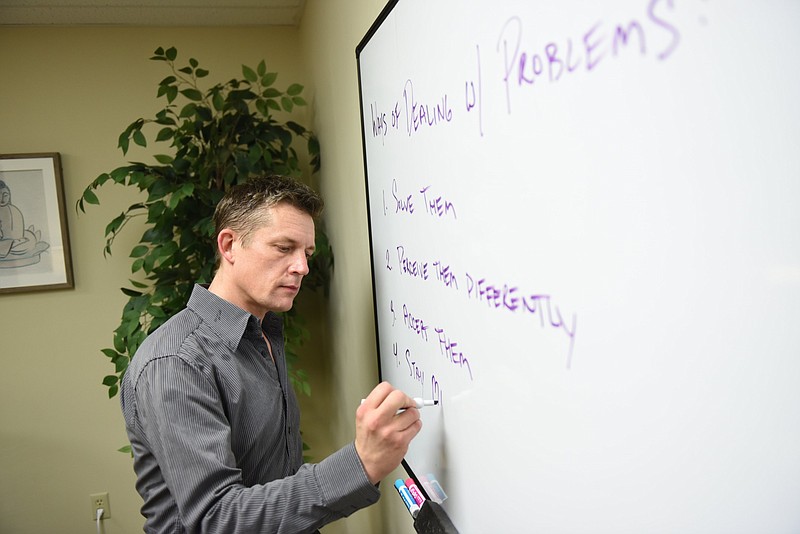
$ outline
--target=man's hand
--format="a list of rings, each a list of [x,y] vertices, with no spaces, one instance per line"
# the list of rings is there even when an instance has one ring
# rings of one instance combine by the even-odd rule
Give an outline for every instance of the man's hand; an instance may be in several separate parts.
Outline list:
[[[386,381],[375,387],[356,412],[356,432],[355,447],[371,483],[376,484],[397,467],[405,455],[410,442],[419,432],[422,425],[419,412],[413,400],[401,391],[396,389]],[[407,408],[401,413],[396,413],[402,408]]]

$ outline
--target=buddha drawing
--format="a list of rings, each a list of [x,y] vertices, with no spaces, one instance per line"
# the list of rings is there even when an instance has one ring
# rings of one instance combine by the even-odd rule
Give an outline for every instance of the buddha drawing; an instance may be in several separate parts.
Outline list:
[[[10,187],[4,181],[0,179],[0,268],[16,268],[35,264],[39,262],[41,253],[49,248],[49,243],[40,240],[41,233],[35,230],[32,225],[25,229],[23,212],[12,203]]]

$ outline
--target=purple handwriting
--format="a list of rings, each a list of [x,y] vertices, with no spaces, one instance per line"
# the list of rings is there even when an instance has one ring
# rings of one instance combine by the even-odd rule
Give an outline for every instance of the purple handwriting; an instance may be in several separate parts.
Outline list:
[[[517,310],[520,304],[517,294],[518,287],[509,287],[506,283],[502,287],[487,283],[485,279],[474,280],[467,272],[467,293],[469,298],[475,298],[479,301],[484,302],[491,308],[498,308],[502,307],[509,311],[513,312]]]
[[[567,353],[567,368],[571,367],[572,356],[574,345],[577,319],[576,315],[572,314],[570,324],[565,320],[559,307],[552,302],[552,298],[548,295],[538,294],[522,294],[517,287],[507,284],[488,283],[485,278],[475,278],[467,272],[466,277],[468,298],[486,303],[489,308],[514,313],[514,312],[538,315],[541,327],[550,327],[562,331],[569,339],[569,345]]]
[[[431,390],[430,399],[439,402],[440,408],[444,403],[444,396],[443,391],[435,375],[431,375]]]
[[[432,263],[437,280],[441,282],[445,287],[450,288],[458,289],[458,282],[456,277],[449,265],[444,265],[441,261],[437,260]]]
[[[408,309],[407,305],[403,304],[403,311],[404,323],[410,330],[419,335],[426,341],[428,340],[428,332],[427,334],[428,327],[422,319],[413,315]]]
[[[428,263],[412,259],[406,256],[405,247],[401,246],[397,246],[398,265],[399,263],[401,274],[405,274],[417,278],[424,280],[428,280],[429,276],[428,271]]]
[[[477,108],[478,124],[478,128],[481,138],[484,134],[483,130],[482,111],[482,86],[481,73],[480,50],[480,46],[476,44],[477,70],[477,89],[475,80],[465,80],[465,100],[466,110],[468,113]]]
[[[469,300],[484,304],[490,309],[513,313],[522,313],[538,317],[542,328],[549,327],[563,332],[569,338],[569,346],[567,352],[567,367],[570,369],[574,345],[577,319],[575,313],[565,318],[560,308],[553,301],[551,295],[525,292],[515,285],[490,281],[485,278],[473,276],[466,271],[466,293]],[[458,279],[453,269],[439,260],[431,262],[414,259],[406,255],[405,246],[396,246],[401,273],[424,281],[434,280],[451,289],[459,290]],[[427,339],[427,325],[412,315],[404,304],[403,310],[405,325]],[[431,266],[435,276],[430,276],[429,266]],[[387,268],[391,269],[387,258]]]
[[[412,214],[414,213],[413,194],[404,195],[398,193],[397,179],[392,179],[392,194],[395,200],[396,207],[395,208],[395,213],[403,212],[405,213]]]
[[[441,218],[450,215],[453,219],[457,219],[455,207],[452,202],[446,200],[443,196],[439,195],[438,196],[432,192],[429,193],[431,186],[429,185],[419,190],[423,197],[424,205],[427,213],[435,217]]]
[[[425,374],[423,369],[418,365],[416,361],[411,359],[411,354],[410,349],[406,349],[405,353],[405,357],[409,372],[409,376],[414,380],[424,385],[424,378]]]
[[[436,219],[448,218],[454,220],[458,218],[455,204],[439,192],[435,192],[430,184],[420,188],[416,197],[416,192],[409,193],[406,191],[401,192],[397,179],[392,179],[391,194],[394,201],[394,213],[404,215],[413,215],[417,209],[417,202],[421,203],[424,207],[424,212]],[[383,209],[384,215],[388,214],[386,199],[386,191],[383,189]]]
[[[637,50],[640,55],[648,55],[647,40],[648,35],[661,45],[655,53],[657,59],[663,61],[672,55],[680,41],[680,34],[675,25],[668,20],[668,16],[674,9],[673,0],[649,0],[644,24],[635,18],[626,23],[608,24],[601,21],[596,23],[576,40],[569,38],[562,42],[548,41],[541,50],[529,51],[523,50],[523,22],[518,16],[512,17],[503,25],[495,50],[502,55],[504,62],[503,81],[505,85],[507,110],[511,114],[511,91],[513,87],[534,86],[538,81],[557,82],[565,75],[577,72],[590,72],[597,68],[600,63],[618,56],[627,49]],[[650,34],[651,31],[663,32],[667,35]]]
[[[370,104],[371,121],[373,136],[376,137],[380,136],[382,138],[382,142],[385,141],[385,137],[387,132],[387,126],[386,113],[378,112],[377,104]]]
[[[399,367],[400,365],[400,359],[398,355],[398,346],[397,342],[394,342],[392,348],[395,359],[396,366]]]
[[[439,345],[440,354],[444,355],[449,363],[464,370],[470,381],[474,380],[470,363],[459,344],[446,334],[444,328],[435,326],[431,329],[438,335],[434,342]],[[407,304],[402,304],[404,326],[421,337],[425,342],[429,341],[428,333],[429,325],[425,320],[411,312]],[[417,359],[412,359],[410,350],[406,350],[405,354],[410,376],[421,383],[424,378],[424,371]],[[394,343],[393,348],[396,363],[399,367],[399,361],[397,343]],[[390,300],[390,308],[394,317],[394,303]]]
[[[405,83],[403,90],[403,97],[406,115],[406,129],[409,136],[411,136],[424,126],[431,127],[452,121],[453,115],[452,109],[448,102],[448,96],[445,92],[435,104],[423,104],[416,100],[414,93],[414,88],[412,80],[408,79]]]
[[[458,344],[446,335],[444,329],[440,328],[435,328],[435,331],[438,335],[440,351],[447,359],[452,364],[467,372],[471,381],[473,380],[473,376],[470,364],[468,359],[458,347]]]
[[[425,261],[421,259],[411,257],[407,252],[403,244],[396,247],[397,255],[397,263],[401,274],[410,276],[424,281],[433,280],[441,284],[448,289],[459,290],[458,279],[453,269],[446,263],[439,259],[431,261]],[[386,257],[386,266],[387,270],[392,271],[389,252],[387,248]],[[435,276],[430,276],[432,271]]]

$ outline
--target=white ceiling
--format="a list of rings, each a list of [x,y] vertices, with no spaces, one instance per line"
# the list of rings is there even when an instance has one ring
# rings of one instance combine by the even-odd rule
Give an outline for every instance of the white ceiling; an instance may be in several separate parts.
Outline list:
[[[282,25],[297,26],[302,16],[305,0],[0,0],[0,25],[129,25],[184,26],[248,25]]]

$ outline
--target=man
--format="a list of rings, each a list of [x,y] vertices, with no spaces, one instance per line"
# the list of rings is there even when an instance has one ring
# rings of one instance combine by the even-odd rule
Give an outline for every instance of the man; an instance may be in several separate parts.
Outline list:
[[[209,287],[195,286],[187,307],[155,331],[140,347],[125,374],[121,388],[121,403],[133,452],[138,491],[144,499],[145,532],[154,533],[213,532],[217,533],[308,532],[378,501],[377,483],[396,468],[421,427],[418,409],[397,410],[413,405],[413,400],[387,383],[379,384],[356,411],[356,440],[317,464],[303,464],[297,400],[287,378],[281,323],[275,312],[290,310],[305,275],[315,242],[314,219],[322,210],[322,201],[309,187],[283,176],[255,179],[231,189],[215,209],[217,270]]]

